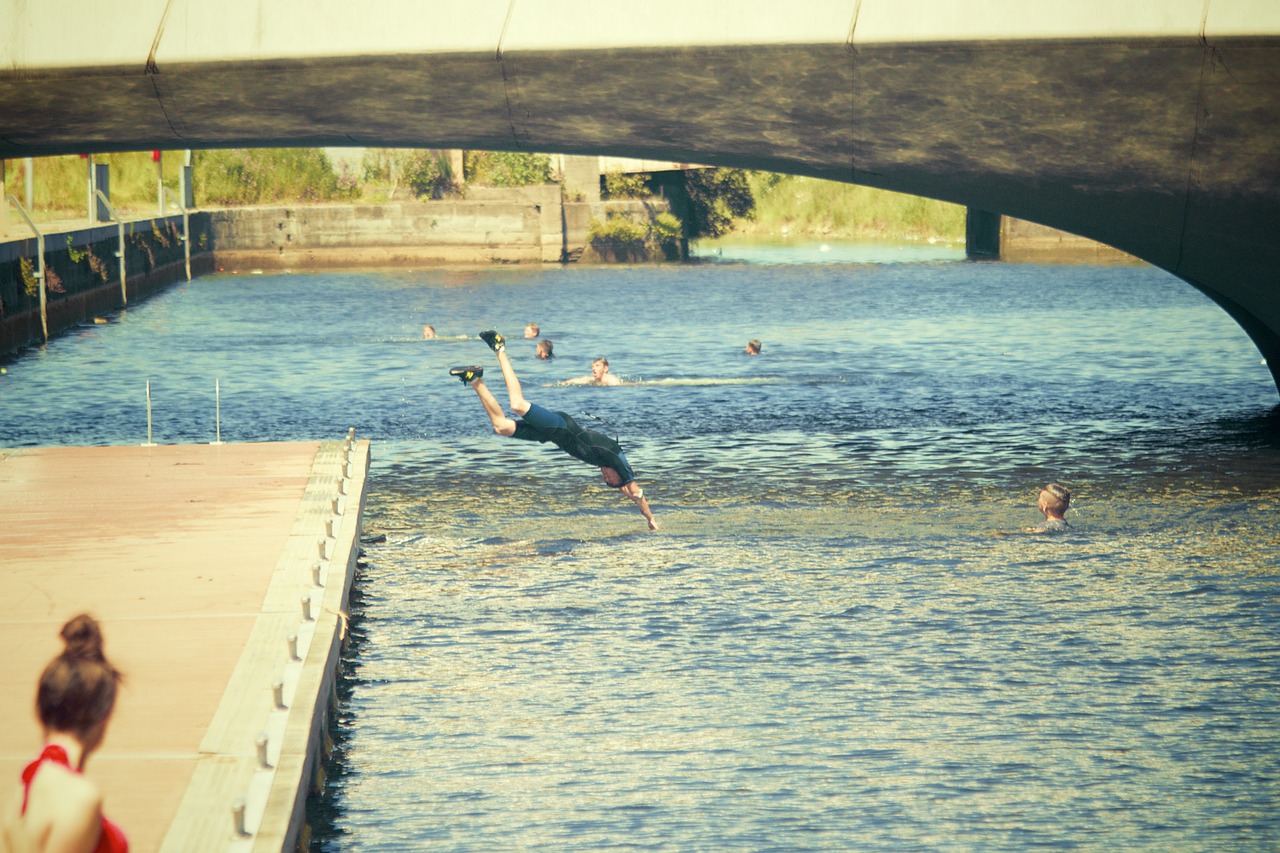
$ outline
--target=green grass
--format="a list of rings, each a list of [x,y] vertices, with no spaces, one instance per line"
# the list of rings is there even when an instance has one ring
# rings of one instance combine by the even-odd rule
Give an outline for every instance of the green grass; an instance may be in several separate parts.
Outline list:
[[[354,196],[353,185],[337,176],[321,149],[281,149],[202,150],[194,153],[193,179],[196,206],[230,206],[282,202],[309,203],[348,199]],[[77,156],[33,158],[33,218],[36,222],[87,218],[87,161]],[[158,209],[157,168],[150,151],[95,155],[94,162],[110,165],[110,200],[122,216],[133,218],[154,215]],[[173,151],[162,154],[163,176],[170,204],[177,204],[183,151]],[[5,172],[6,191],[26,205],[26,160],[8,160]],[[20,218],[13,211],[10,218]]]
[[[87,179],[88,171],[87,160],[76,156],[32,158],[34,217],[37,222],[86,218],[88,207]],[[137,217],[154,214],[158,209],[157,166],[152,160],[151,151],[100,155],[94,157],[95,163],[107,163],[110,167],[110,201],[124,217]],[[8,160],[5,164],[5,190],[26,206],[26,160]],[[181,151],[163,152],[164,183],[176,201],[182,156]],[[20,215],[11,210],[10,219],[20,219]]]
[[[851,184],[802,177],[756,172],[749,177],[756,204],[755,220],[738,220],[735,233],[758,236],[780,236],[858,239],[917,240],[932,238],[949,241],[963,241],[965,233],[965,208],[958,205]]]
[[[809,237],[827,239],[936,240],[959,241],[964,240],[965,212],[962,206],[850,184],[761,172],[748,173],[756,209],[754,220],[738,219],[734,224],[734,233],[749,236]],[[196,206],[230,206],[267,203],[309,203],[363,198],[374,203],[391,195],[384,183],[336,175],[320,149],[248,149],[244,150],[195,152]],[[36,222],[83,218],[87,215],[86,161],[76,156],[34,159],[35,211]],[[112,202],[125,217],[153,216],[157,208],[156,168],[149,151],[95,156],[96,161],[110,164]],[[6,191],[25,203],[24,160],[6,162]],[[176,199],[182,151],[170,151],[163,158],[165,184]],[[471,162],[505,165],[510,158],[473,154]],[[528,171],[529,164],[521,160],[516,164]]]
[[[272,149],[241,149],[201,151],[194,155],[193,180],[196,206],[235,206],[287,202],[311,203],[352,200],[357,194],[355,180],[340,180],[327,156],[320,148],[276,148]]]

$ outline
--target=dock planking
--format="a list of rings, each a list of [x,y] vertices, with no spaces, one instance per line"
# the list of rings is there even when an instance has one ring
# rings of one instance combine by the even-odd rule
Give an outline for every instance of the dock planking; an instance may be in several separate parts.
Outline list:
[[[304,801],[314,777],[345,631],[345,608],[356,564],[370,445],[349,435],[341,441],[319,442],[0,449],[0,590],[10,609],[0,626],[0,677],[11,686],[0,698],[0,776],[16,784],[21,767],[38,754],[41,736],[33,708],[40,670],[61,648],[58,630],[74,614],[88,611],[103,623],[107,654],[127,677],[104,744],[90,759],[85,772],[104,788],[106,813],[125,828],[134,850],[293,850],[303,835]],[[235,808],[242,803],[244,832],[238,832]]]

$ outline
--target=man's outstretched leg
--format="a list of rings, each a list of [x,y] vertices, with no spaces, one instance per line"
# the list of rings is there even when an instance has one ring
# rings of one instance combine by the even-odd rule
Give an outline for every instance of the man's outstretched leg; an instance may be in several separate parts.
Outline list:
[[[506,416],[499,403],[483,381],[483,368],[476,366],[470,367],[456,367],[450,370],[451,375],[459,377],[464,384],[474,389],[492,423],[495,432],[508,437],[514,434],[516,425],[514,420]]]
[[[508,393],[510,409],[522,418],[528,411],[531,405],[523,396],[521,386],[507,355],[504,336],[493,330],[489,330],[479,333],[479,337],[496,353]]]

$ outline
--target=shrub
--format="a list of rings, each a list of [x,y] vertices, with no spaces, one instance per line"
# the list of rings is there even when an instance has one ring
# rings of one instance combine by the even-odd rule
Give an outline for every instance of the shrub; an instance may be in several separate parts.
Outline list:
[[[604,221],[593,219],[589,227],[588,236],[593,249],[603,258],[624,261],[639,261],[650,260],[656,252],[671,261],[681,257],[680,239],[682,228],[681,220],[665,211],[652,216],[648,225],[624,215],[609,214]]]
[[[685,171],[685,187],[688,197],[688,208],[685,212],[685,236],[691,239],[716,238],[732,230],[735,218],[754,218],[755,201],[746,171],[737,169],[711,168]]]
[[[677,241],[681,235],[682,223],[673,213],[663,211],[657,214],[652,221],[652,232],[655,239],[660,243]]]
[[[404,164],[404,180],[407,187],[412,190],[417,197],[434,197],[440,195],[449,183],[439,157],[435,152],[419,150],[413,152]]]
[[[328,158],[321,149],[281,148],[277,149],[238,149],[199,151],[194,154],[194,182],[197,193],[197,205],[218,204],[241,205],[297,200],[307,202],[343,200],[353,197],[352,189],[341,186]]]
[[[384,189],[386,198],[393,198],[397,190],[402,183],[417,196],[439,197],[455,190],[456,181],[443,154],[437,150],[369,148],[364,153],[361,165],[361,181]],[[382,195],[375,191],[374,196]]]
[[[515,152],[464,151],[464,173],[468,182],[497,187],[520,187],[550,182],[552,173],[550,156],[546,155]]]
[[[643,260],[648,258],[647,245],[649,229],[644,225],[624,216],[609,214],[603,222],[594,218],[589,227],[588,236],[592,246],[602,257],[626,261]]]
[[[629,174],[618,172],[608,172],[603,175],[603,189],[602,198],[607,199],[642,199],[649,198],[652,194],[647,185],[647,175],[641,173]]]

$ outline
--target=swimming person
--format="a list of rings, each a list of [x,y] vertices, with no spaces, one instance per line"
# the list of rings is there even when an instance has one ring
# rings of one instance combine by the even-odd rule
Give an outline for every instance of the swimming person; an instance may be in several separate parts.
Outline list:
[[[1071,496],[1069,490],[1057,483],[1048,483],[1040,492],[1037,508],[1045,515],[1045,521],[1034,527],[1028,528],[1026,532],[1037,533],[1060,532],[1068,530],[1069,526],[1064,517],[1069,507]]]
[[[591,368],[592,372],[590,376],[577,377],[567,380],[560,384],[571,385],[580,385],[615,386],[622,384],[620,379],[609,372],[610,368],[607,359],[602,356],[593,361]]]
[[[747,342],[744,352],[747,355],[760,355],[762,348],[762,342],[758,339],[752,339]]]
[[[566,413],[552,411],[526,400],[506,352],[504,337],[491,329],[479,335],[497,355],[508,394],[510,407],[521,418],[517,420],[507,416],[483,380],[483,368],[478,366],[452,368],[450,373],[475,390],[497,434],[518,439],[551,443],[575,458],[599,468],[606,484],[618,489],[636,505],[645,518],[651,531],[658,531],[658,525],[620,445],[602,433],[581,427]]]
[[[536,350],[536,357],[540,360],[550,360],[554,358],[554,346],[552,340],[544,338],[537,343]]]

